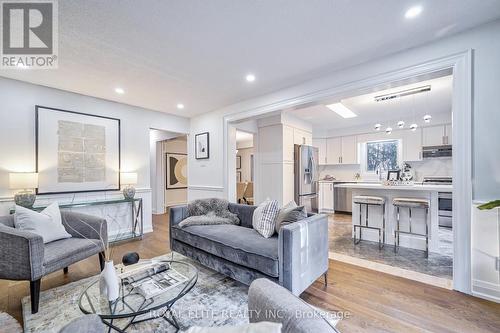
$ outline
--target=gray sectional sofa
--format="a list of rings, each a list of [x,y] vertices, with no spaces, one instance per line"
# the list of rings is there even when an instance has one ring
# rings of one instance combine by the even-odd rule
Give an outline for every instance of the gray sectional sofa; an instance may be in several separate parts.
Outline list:
[[[326,215],[310,215],[306,219],[281,227],[279,234],[266,239],[252,228],[252,222],[253,212],[256,206],[229,203],[229,210],[233,213],[237,214],[241,222],[240,226],[232,225],[194,225],[181,228],[177,225],[187,217],[187,205],[172,207],[170,211],[170,245],[172,250],[199,261],[200,263],[247,285],[259,278],[266,278],[279,283],[295,295],[299,295],[322,275],[326,275],[328,268],[328,223]]]

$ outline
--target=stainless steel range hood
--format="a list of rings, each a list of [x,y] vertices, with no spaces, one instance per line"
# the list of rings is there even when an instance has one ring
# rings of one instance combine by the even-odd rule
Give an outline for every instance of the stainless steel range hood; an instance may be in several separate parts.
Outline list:
[[[435,158],[447,158],[452,157],[452,145],[442,145],[440,146],[426,146],[422,147],[422,156],[424,159]]]

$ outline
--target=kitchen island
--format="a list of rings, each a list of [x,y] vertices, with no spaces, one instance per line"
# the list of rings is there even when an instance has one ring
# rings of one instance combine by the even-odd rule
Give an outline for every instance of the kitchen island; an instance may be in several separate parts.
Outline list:
[[[386,220],[385,237],[385,245],[394,245],[394,232],[397,221],[397,216],[396,209],[392,204],[393,199],[399,197],[424,199],[429,200],[430,205],[427,220],[429,228],[429,252],[439,252],[439,239],[438,192],[453,192],[453,185],[432,185],[426,184],[404,185],[384,185],[380,183],[359,183],[347,183],[334,185],[337,187],[352,189],[352,197],[360,195],[384,197],[386,201],[385,216]],[[400,234],[400,246],[416,249],[425,250],[425,238],[412,235]],[[425,233],[425,209],[412,209],[412,232]],[[369,206],[369,218],[368,222],[369,226],[382,227],[382,209],[375,206]],[[400,209],[400,230],[408,230],[409,224],[408,209]],[[376,230],[364,229],[362,233],[362,240],[366,240],[378,242],[378,233]],[[352,204],[352,223],[360,225],[360,208],[358,204]],[[361,223],[365,224],[365,206],[361,212]],[[354,236],[354,226],[351,234]]]

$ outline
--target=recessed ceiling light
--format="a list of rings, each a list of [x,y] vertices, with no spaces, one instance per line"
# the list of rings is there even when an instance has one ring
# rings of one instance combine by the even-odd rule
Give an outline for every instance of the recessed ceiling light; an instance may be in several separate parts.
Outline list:
[[[335,104],[326,105],[326,107],[335,112],[339,115],[344,118],[352,118],[357,117],[357,115],[341,103],[333,103]]]
[[[177,105],[178,110],[179,109],[184,109],[185,106],[183,105],[185,104],[179,103]]]
[[[125,92],[123,88],[117,87],[116,89],[115,87],[115,92],[118,94],[124,94]]]
[[[423,10],[422,6],[418,5],[416,6],[410,7],[405,13],[405,18],[408,19],[412,19],[420,15]]]
[[[254,82],[256,79],[255,75],[253,74],[247,74],[245,78],[247,82]]]

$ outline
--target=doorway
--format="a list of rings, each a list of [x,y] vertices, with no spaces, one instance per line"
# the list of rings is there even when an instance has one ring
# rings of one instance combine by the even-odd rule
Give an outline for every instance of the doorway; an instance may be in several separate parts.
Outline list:
[[[150,129],[150,180],[152,195],[152,208],[153,214],[165,214],[169,207],[187,203],[187,135],[183,134],[155,129]]]
[[[229,157],[233,152],[227,149],[231,146],[231,124],[249,117],[263,117],[286,109],[295,108],[309,104],[313,104],[319,100],[334,96],[338,98],[342,98],[354,93],[359,94],[367,93],[376,86],[388,88],[391,84],[416,76],[434,73],[440,71],[452,69],[453,73],[452,114],[452,123],[455,130],[452,137],[453,143],[456,148],[453,154],[453,207],[455,222],[453,230],[453,289],[471,294],[471,228],[472,176],[472,157],[471,153],[472,113],[471,105],[472,97],[472,51],[468,51],[422,62],[367,78],[357,78],[346,83],[334,83],[331,88],[312,89],[305,93],[292,96],[264,105],[255,105],[250,108],[224,116],[224,150],[225,166],[223,171],[225,176],[224,183],[229,199],[233,198],[230,184],[234,180],[228,172],[232,167],[232,163]]]

